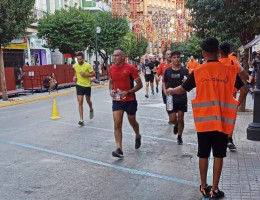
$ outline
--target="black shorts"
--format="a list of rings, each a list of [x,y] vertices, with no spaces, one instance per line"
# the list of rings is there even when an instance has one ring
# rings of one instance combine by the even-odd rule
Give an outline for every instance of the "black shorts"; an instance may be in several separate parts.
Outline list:
[[[211,131],[209,132],[199,132],[197,133],[198,143],[198,152],[197,156],[201,158],[208,158],[210,155],[211,147],[213,151],[213,156],[217,158],[222,158],[226,157],[226,152],[228,140],[228,135],[221,132],[215,131]]]
[[[145,75],[145,82],[149,82],[153,83],[154,81],[154,75],[152,74],[148,74],[150,75]]]
[[[122,110],[126,112],[129,115],[135,115],[137,110],[137,105],[138,105],[136,100],[132,100],[134,101],[128,101],[124,102],[118,101],[113,101],[112,106],[112,111]]]
[[[177,113],[178,111],[187,112],[187,104],[181,104],[173,103],[173,110],[172,111],[168,111],[167,109],[167,112],[168,114]]]
[[[85,95],[90,97],[91,95],[91,87],[85,87],[78,85],[76,85],[76,87],[77,95],[84,96]]]

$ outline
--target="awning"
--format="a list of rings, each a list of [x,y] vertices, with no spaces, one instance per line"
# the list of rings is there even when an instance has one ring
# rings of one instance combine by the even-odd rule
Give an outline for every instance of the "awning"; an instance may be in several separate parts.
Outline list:
[[[19,43],[17,44],[11,44],[5,47],[2,46],[1,48],[6,49],[18,49],[27,50],[27,43]]]
[[[259,35],[256,37],[251,41],[247,44],[243,46],[243,49],[247,49],[253,46],[258,42],[260,41],[260,35]]]

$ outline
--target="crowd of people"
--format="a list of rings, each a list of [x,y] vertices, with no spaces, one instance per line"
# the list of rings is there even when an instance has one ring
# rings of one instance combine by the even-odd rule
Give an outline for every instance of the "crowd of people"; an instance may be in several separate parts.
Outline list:
[[[136,114],[138,105],[135,93],[140,90],[143,86],[140,74],[144,74],[145,84],[145,97],[149,99],[149,88],[151,88],[151,95],[159,92],[159,86],[160,80],[162,85],[162,97],[169,119],[169,124],[173,124],[173,132],[177,137],[177,145],[183,145],[182,135],[184,128],[184,115],[187,110],[187,92],[191,91],[196,87],[196,97],[191,101],[198,142],[198,151],[200,175],[201,179],[200,191],[204,197],[223,198],[224,192],[220,190],[218,186],[223,164],[223,158],[226,157],[226,150],[228,146],[231,151],[236,149],[232,139],[233,131],[235,124],[237,109],[240,104],[245,98],[247,94],[247,89],[242,80],[249,84],[253,82],[254,71],[253,62],[250,67],[248,76],[236,59],[230,55],[230,44],[225,42],[220,44],[216,38],[207,38],[201,42],[202,53],[204,58],[204,63],[197,62],[192,55],[189,61],[185,67],[182,61],[181,52],[177,51],[166,51],[162,64],[153,56],[144,60],[144,64],[140,65],[138,69],[132,65],[126,63],[126,56],[123,50],[117,48],[113,54],[113,64],[109,69],[110,73],[109,86],[109,93],[112,99],[112,106],[114,125],[114,135],[116,144],[116,148],[112,153],[112,157],[124,158],[122,143],[122,128],[124,112],[126,112],[129,122],[132,127],[135,134],[135,149],[141,148],[141,135],[139,129],[139,124],[136,118]],[[83,111],[83,98],[85,95],[90,111],[90,119],[93,119],[94,113],[91,100],[91,88],[90,79],[96,75],[91,65],[84,61],[83,53],[77,55],[78,62],[73,66],[75,71],[74,79],[77,83],[76,87],[80,119],[78,125],[84,126]],[[214,158],[213,171],[213,181],[212,185],[207,184],[207,179],[208,159],[210,154],[212,148]],[[240,90],[239,97],[236,97],[236,91]]]

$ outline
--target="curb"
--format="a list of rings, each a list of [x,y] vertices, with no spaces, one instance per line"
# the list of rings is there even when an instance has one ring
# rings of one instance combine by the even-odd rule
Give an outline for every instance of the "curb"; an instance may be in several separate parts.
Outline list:
[[[16,105],[20,104],[27,103],[40,100],[51,98],[53,97],[66,95],[71,94],[76,92],[74,89],[73,91],[69,91],[55,94],[52,94],[44,96],[28,99],[15,102],[12,102],[4,104],[0,104],[0,108]],[[102,85],[93,86],[90,88],[95,89],[100,88],[108,86],[108,83],[106,83]]]

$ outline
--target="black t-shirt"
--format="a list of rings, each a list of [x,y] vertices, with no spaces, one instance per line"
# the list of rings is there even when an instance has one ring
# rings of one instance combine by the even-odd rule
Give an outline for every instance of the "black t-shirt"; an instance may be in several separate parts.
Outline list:
[[[144,66],[145,75],[153,75],[153,71],[152,71],[155,67],[155,65],[153,63],[149,62],[149,63],[144,65],[143,68]]]
[[[165,71],[164,76],[164,80],[166,89],[170,87],[173,88],[180,86],[183,82],[184,76],[188,77],[189,75],[188,71],[186,68],[182,67],[178,70],[174,70],[171,68],[167,68]],[[187,104],[187,94],[186,92],[183,94],[174,94],[173,97],[173,101],[174,103],[183,104]]]
[[[190,91],[194,88],[196,87],[195,76],[194,78],[194,73],[192,72],[188,79],[187,78],[186,82],[183,83],[182,86],[186,91]],[[238,75],[236,75],[235,88],[239,89],[238,90],[243,86],[244,86],[244,84],[241,79]]]
[[[157,60],[153,61],[151,61],[152,65],[153,63],[157,69],[158,67],[160,64],[161,63]],[[155,74],[156,74],[156,72],[152,72]]]

